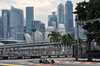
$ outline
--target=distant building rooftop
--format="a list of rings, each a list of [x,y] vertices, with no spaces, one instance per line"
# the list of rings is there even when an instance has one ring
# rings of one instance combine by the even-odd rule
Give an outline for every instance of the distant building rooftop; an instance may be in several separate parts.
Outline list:
[[[0,45],[5,45],[2,43],[0,43]]]
[[[13,43],[17,43],[18,40],[0,40],[2,43],[6,44]]]

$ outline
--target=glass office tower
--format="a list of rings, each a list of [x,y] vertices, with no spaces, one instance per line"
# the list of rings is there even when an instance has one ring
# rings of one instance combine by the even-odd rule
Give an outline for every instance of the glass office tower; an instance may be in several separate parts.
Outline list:
[[[34,20],[34,28],[38,30],[42,29],[41,28],[41,21],[36,20],[35,22]]]
[[[10,11],[6,9],[2,9],[2,15],[0,19],[0,24],[2,27],[0,27],[0,38],[4,38],[4,31],[5,27],[2,26],[4,26],[4,15],[7,11],[8,12]],[[8,14],[7,17],[9,16]],[[8,21],[10,20],[9,18]]]
[[[41,31],[43,35],[44,37],[45,35],[45,24],[43,22],[41,25]]]
[[[0,27],[0,38],[3,38],[4,32],[3,33],[3,28],[4,27]],[[0,25],[2,26],[3,24],[2,17],[0,17]]]
[[[53,22],[55,22],[56,26],[57,24],[57,17],[56,12],[52,12],[52,15],[48,15],[48,26],[54,26]]]
[[[11,30],[11,38],[15,40],[23,40],[24,38],[24,34],[22,29],[19,28],[23,28],[24,24],[23,23],[24,18],[23,20],[23,10],[15,8],[12,6],[11,5],[10,18],[10,27],[17,27],[19,29],[13,28],[9,29]]]
[[[3,20],[4,26],[10,26],[10,10],[8,10],[4,13],[3,18]],[[4,27],[4,35],[4,39],[6,39],[10,38],[10,28]]]
[[[33,29],[34,16],[34,8],[32,7],[26,7],[26,28],[29,29]],[[27,30],[27,33],[32,36],[32,31],[31,30]]]
[[[59,28],[59,24],[64,24],[64,5],[61,3],[60,3],[57,8],[57,28]]]
[[[73,5],[71,1],[67,1],[65,5],[65,22],[66,32],[69,33],[74,33],[73,18]]]

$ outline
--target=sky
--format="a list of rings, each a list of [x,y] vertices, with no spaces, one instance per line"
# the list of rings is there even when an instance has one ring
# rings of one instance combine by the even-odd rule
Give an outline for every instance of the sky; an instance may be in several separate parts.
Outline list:
[[[0,17],[1,15],[1,10],[4,9],[10,9],[11,7],[11,5],[15,7],[15,8],[22,9],[24,12],[24,19],[26,16],[26,7],[30,6],[34,7],[34,19],[36,20],[40,20],[41,22],[46,24],[47,27],[48,21],[48,15],[52,14],[53,11],[57,11],[57,7],[59,3],[63,3],[64,6],[67,0],[0,0]],[[73,9],[75,12],[76,3],[78,3],[84,1],[84,0],[71,0],[73,4]],[[90,0],[85,0],[87,1],[88,1]]]

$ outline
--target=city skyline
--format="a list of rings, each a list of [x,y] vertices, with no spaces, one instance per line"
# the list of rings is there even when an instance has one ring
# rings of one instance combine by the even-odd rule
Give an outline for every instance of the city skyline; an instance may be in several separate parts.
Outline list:
[[[34,7],[34,13],[35,17],[34,18],[35,20],[39,20],[46,24],[47,27],[48,19],[48,15],[52,13],[50,12],[57,11],[57,7],[59,3],[63,3],[64,7],[67,0],[19,0],[21,1],[15,0],[2,0],[4,1],[0,0],[0,16],[1,14],[1,10],[4,9],[10,9],[11,5],[12,5],[17,8],[22,9],[24,12],[24,19],[26,16],[25,12],[26,13],[25,9],[27,6],[31,6]],[[73,4],[74,5],[73,10],[76,10],[74,8],[76,7],[76,3],[84,1],[84,0],[79,0],[81,1],[77,0],[71,0]],[[85,0],[87,1],[88,1],[90,0]]]

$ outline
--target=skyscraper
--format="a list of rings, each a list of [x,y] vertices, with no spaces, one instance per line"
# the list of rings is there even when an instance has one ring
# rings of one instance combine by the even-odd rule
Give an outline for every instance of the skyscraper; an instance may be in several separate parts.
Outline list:
[[[56,15],[56,12],[52,12],[52,15],[48,15],[48,26],[54,26],[54,24],[53,24],[55,22],[56,25],[57,26],[57,15]],[[57,27],[56,28],[57,28]]]
[[[4,14],[8,12],[10,10],[4,9],[2,11],[2,15],[0,19],[0,21],[1,19],[0,24],[2,27],[0,27],[0,36],[1,34],[0,38],[4,38],[4,29],[6,29],[2,26],[4,26]],[[8,20],[9,22],[9,19]]]
[[[41,31],[42,35],[45,35],[45,24],[43,23],[40,22],[42,21],[36,20],[34,22],[34,29],[39,30]]]
[[[20,9],[15,8],[12,6],[11,6],[10,19],[10,27],[14,27],[23,28],[23,19],[24,21],[23,16],[23,11]],[[12,39],[17,40],[23,40],[24,38],[23,30],[22,29],[18,29],[12,28],[11,31],[11,35]]]
[[[34,16],[34,8],[32,7],[26,7],[26,28],[29,29],[33,29]],[[32,36],[32,31],[31,30],[27,30],[27,33]]]
[[[45,33],[45,24],[43,22],[41,25],[41,32],[43,35],[44,37]]]
[[[11,10],[3,9],[2,10],[2,17],[4,17],[4,14],[10,11]]]
[[[60,3],[57,8],[57,28],[59,28],[59,24],[64,24],[64,5],[61,3]]]
[[[0,17],[0,38],[3,38],[4,32],[3,31],[3,27],[1,27],[3,24],[2,17]]]
[[[3,15],[3,20],[4,26],[10,26],[10,10],[7,10]],[[10,28],[4,27],[4,39],[6,39],[10,38]]]
[[[41,27],[41,21],[37,20],[35,21],[34,22],[34,28],[36,29],[40,29]]]
[[[72,2],[68,0],[65,5],[65,24],[66,32],[69,33],[74,33],[73,20],[73,6]]]

